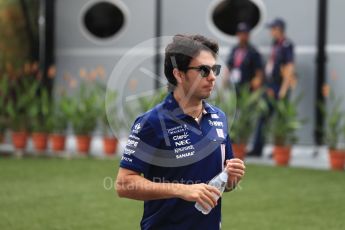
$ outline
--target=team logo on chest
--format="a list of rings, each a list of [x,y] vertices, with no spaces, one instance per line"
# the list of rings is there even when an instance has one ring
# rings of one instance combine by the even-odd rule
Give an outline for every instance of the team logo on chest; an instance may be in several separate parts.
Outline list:
[[[211,118],[215,119],[219,119],[219,116],[216,114],[211,114]]]
[[[208,120],[209,125],[215,127],[223,127],[224,126],[223,122],[219,121],[216,121]]]
[[[190,135],[187,130],[188,130],[186,125],[182,125],[167,130],[170,137],[170,140],[172,140],[173,146],[173,151],[177,160],[178,159],[189,157],[194,155],[195,153],[195,149],[190,138]]]
[[[189,135],[187,132],[184,132],[184,133],[180,135],[176,135],[172,138],[176,147],[183,146],[191,144],[191,142],[189,138],[188,139]]]
[[[224,129],[219,129],[217,128],[216,130],[218,137],[222,138],[226,138],[225,137],[223,130]]]

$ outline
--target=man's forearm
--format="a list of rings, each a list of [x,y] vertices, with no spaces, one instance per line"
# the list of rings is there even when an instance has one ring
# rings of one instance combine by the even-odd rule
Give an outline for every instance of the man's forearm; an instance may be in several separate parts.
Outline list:
[[[206,208],[209,206],[213,207],[217,205],[217,200],[213,194],[220,195],[220,191],[215,187],[202,183],[193,184],[173,183],[165,183],[165,181],[151,181],[141,176],[138,172],[122,168],[120,168],[118,173],[115,187],[117,192],[120,197],[124,197],[132,199],[141,200],[153,200],[162,199],[179,198],[187,201],[194,202],[199,202],[202,206]]]
[[[283,81],[281,88],[280,93],[281,96],[285,96],[289,88],[294,77],[294,64],[290,63],[282,67],[282,71]]]
[[[173,183],[158,183],[150,181],[139,175],[131,175],[124,178],[116,181],[116,189],[120,197],[124,197],[132,199],[141,200],[147,200],[166,199],[180,197],[180,192],[185,185],[181,184]]]
[[[256,69],[255,74],[251,82],[251,86],[254,90],[259,88],[263,83],[263,74],[262,70],[257,70]]]

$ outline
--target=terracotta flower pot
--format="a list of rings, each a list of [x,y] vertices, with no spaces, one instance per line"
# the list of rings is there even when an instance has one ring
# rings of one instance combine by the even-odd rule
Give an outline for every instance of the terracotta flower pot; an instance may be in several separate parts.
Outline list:
[[[345,151],[335,150],[331,150],[330,148],[329,153],[329,157],[330,161],[331,169],[336,170],[344,170],[345,160]]]
[[[65,149],[66,137],[64,135],[58,134],[51,134],[50,137],[51,146],[53,151],[56,152],[64,151]]]
[[[47,148],[48,139],[48,135],[45,133],[33,133],[32,135],[32,139],[34,147],[36,151],[40,151],[41,152],[46,150]]]
[[[287,166],[289,163],[291,155],[291,147],[281,146],[275,146],[273,153],[274,161],[275,161],[277,165],[282,166]]]
[[[86,135],[78,135],[77,137],[76,135],[77,144],[77,148],[78,152],[84,155],[87,155],[90,149],[91,137]]]
[[[16,132],[12,132],[12,143],[15,149],[20,150],[25,149],[27,144],[28,135],[27,132],[23,131],[20,131]]]
[[[103,140],[103,149],[105,154],[108,155],[114,155],[117,149],[118,141],[118,139],[114,137],[104,137]]]
[[[236,158],[238,158],[242,160],[244,159],[246,152],[246,145],[244,144],[233,144],[232,147],[235,159]]]

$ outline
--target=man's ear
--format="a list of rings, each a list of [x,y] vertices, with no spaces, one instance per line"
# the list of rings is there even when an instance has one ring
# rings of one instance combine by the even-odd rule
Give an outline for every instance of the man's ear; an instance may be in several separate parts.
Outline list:
[[[173,74],[177,82],[177,83],[181,84],[182,83],[182,79],[184,76],[182,72],[176,68],[173,69]]]

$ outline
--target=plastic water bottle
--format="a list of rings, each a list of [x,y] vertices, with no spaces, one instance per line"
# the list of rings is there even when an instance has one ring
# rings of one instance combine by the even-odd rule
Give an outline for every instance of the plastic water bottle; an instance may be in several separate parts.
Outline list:
[[[207,184],[215,187],[220,191],[221,195],[224,191],[227,183],[228,178],[228,174],[226,170],[223,171],[212,179],[212,180]],[[208,207],[208,209],[203,208],[203,206],[196,202],[195,207],[195,208],[201,212],[205,215],[210,214],[208,213],[212,210],[211,206],[207,205]],[[219,198],[219,196],[215,194],[214,195],[217,201]]]

